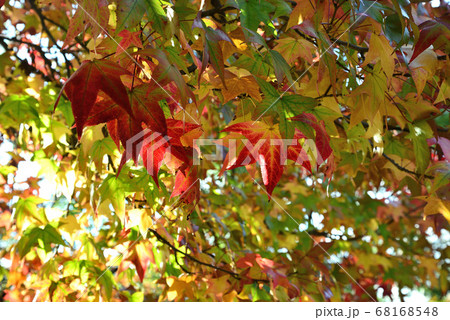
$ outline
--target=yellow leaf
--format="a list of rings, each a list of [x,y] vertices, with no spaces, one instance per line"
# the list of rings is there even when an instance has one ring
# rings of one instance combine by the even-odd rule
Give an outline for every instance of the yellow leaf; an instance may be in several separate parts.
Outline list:
[[[436,114],[440,113],[439,109],[433,106],[431,102],[424,100],[422,96],[416,98],[414,93],[410,93],[402,100],[398,97],[394,97],[394,101],[406,108],[410,116],[412,121],[417,120],[428,118],[432,114]]]
[[[303,21],[308,20],[313,16],[315,12],[315,8],[314,8],[309,0],[296,0],[297,4],[295,8],[292,10],[286,29],[287,30],[292,27],[301,24]]]
[[[73,215],[70,215],[66,217],[59,220],[61,224],[60,229],[69,233],[69,234],[73,234],[76,231],[81,229],[81,227],[77,220]]]
[[[427,199],[427,204],[424,209],[424,212],[425,216],[441,213],[450,223],[450,201],[441,199],[437,198],[439,197],[432,196]]]
[[[391,79],[394,71],[395,64],[394,55],[393,56],[394,50],[390,45],[388,40],[383,36],[379,36],[374,33],[371,36],[369,46],[369,50],[366,55],[365,60],[362,66],[363,67],[370,63],[380,60],[383,69],[386,75],[388,80]]]
[[[448,83],[448,81],[444,81],[440,87],[439,89],[439,93],[435,101],[434,100],[434,104],[445,101],[445,99],[450,99],[450,86]]]
[[[280,53],[287,62],[288,64],[292,64],[296,61],[298,57],[300,57],[307,61],[309,64],[313,64],[313,55],[317,49],[314,44],[306,40],[301,38],[297,39],[290,37],[277,40],[277,46],[273,49]]]
[[[225,79],[225,81],[227,88],[225,88],[221,85],[222,92],[224,99],[224,103],[225,103],[241,94],[246,93],[258,101],[262,100],[259,90],[259,86],[252,76],[247,76],[241,78],[237,77],[233,77]]]

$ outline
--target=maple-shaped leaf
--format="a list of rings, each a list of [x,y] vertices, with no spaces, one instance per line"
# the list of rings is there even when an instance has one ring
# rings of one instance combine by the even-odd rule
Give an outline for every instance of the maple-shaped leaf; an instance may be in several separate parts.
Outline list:
[[[286,275],[279,272],[284,266],[271,260],[266,258],[262,258],[260,254],[251,253],[247,253],[245,257],[240,258],[236,263],[236,267],[247,270],[247,275],[248,273],[250,277],[254,277],[253,272],[257,271],[257,273],[264,273],[268,277],[272,279],[275,287],[279,285],[287,287],[291,286]],[[254,271],[254,268],[259,269]]]
[[[285,59],[288,64],[292,65],[299,57],[305,59],[309,64],[313,64],[313,57],[317,49],[315,45],[305,39],[301,38],[296,38],[286,37],[288,38],[277,39],[277,46],[273,49],[280,53]]]
[[[63,48],[70,44],[78,35],[89,27],[91,27],[91,34],[94,39],[104,30],[108,27],[109,16],[108,1],[104,0],[95,1],[89,0],[84,0],[78,4],[78,8],[70,22],[63,45]]]
[[[377,60],[380,60],[383,70],[386,74],[388,80],[392,78],[395,66],[394,53],[394,49],[390,45],[388,40],[383,36],[379,36],[374,33],[370,37],[369,49],[365,57],[365,61],[362,65],[362,68],[368,64]]]
[[[270,199],[273,190],[280,179],[283,171],[282,162],[280,148],[282,142],[282,138],[277,125],[271,126],[259,121],[248,121],[234,124],[221,131],[226,132],[233,132],[240,133],[248,139],[245,146],[237,157],[237,159],[230,159],[231,163],[226,164],[226,171],[243,165],[245,165],[256,162],[260,165],[263,181]]]
[[[210,80],[211,84],[221,90],[224,100],[223,102],[225,103],[235,98],[241,94],[247,94],[256,100],[261,101],[260,89],[257,82],[253,76],[240,76],[233,73],[229,71],[225,70],[225,82],[226,86],[220,81],[218,77],[212,77]]]
[[[226,157],[220,175],[226,170],[230,170],[238,167],[251,165],[257,162],[260,166],[264,184],[270,199],[273,190],[280,179],[283,172],[283,168],[286,164],[286,160],[291,160],[311,172],[311,165],[309,157],[305,149],[303,149],[300,140],[306,138],[297,128],[295,131],[294,137],[288,141],[282,138],[277,125],[271,126],[259,121],[249,121],[234,124],[223,130],[225,132],[235,132],[244,136],[249,140],[244,140],[240,145],[236,145],[236,150],[230,150]],[[240,139],[234,133],[227,138],[235,140]],[[230,158],[230,154],[236,152],[231,157],[235,156],[235,158]],[[229,147],[230,143],[224,142]]]
[[[64,90],[68,98],[72,104],[72,111],[74,116],[78,134],[78,138],[80,138],[87,119],[100,91],[104,92],[107,95],[120,107],[132,116],[131,106],[128,97],[126,88],[122,82],[120,76],[131,74],[117,64],[107,60],[95,60],[93,61],[84,61],[80,67],[65,83],[55,103],[55,109]]]
[[[116,55],[118,55],[126,50],[129,46],[133,44],[135,46],[139,48],[142,48],[142,44],[141,40],[139,36],[141,33],[140,31],[132,32],[131,32],[127,30],[123,30],[117,35],[123,38],[122,39],[118,45],[116,53]]]
[[[151,22],[156,31],[161,34],[163,31],[163,21],[167,20],[167,16],[163,9],[159,0],[116,0],[117,6],[116,12],[117,18],[117,31],[134,27],[142,20],[144,14],[147,13],[148,18]]]
[[[165,159],[169,168],[175,171],[185,164],[192,165],[193,148],[186,148],[183,146],[182,137],[190,132],[200,127],[200,125],[195,124],[173,119],[167,119],[167,135],[165,136],[157,133],[151,132],[145,137],[141,151],[141,156],[149,174],[151,175],[158,187],[159,186],[158,177],[158,173]],[[165,156],[168,154],[170,155],[170,160]],[[201,135],[201,130],[197,136]]]
[[[225,80],[226,86],[223,87],[222,92],[224,99],[225,103],[241,94],[246,93],[257,101],[261,101],[261,96],[259,92],[259,88],[257,83],[252,76],[247,76],[243,77],[238,77],[228,78]]]
[[[431,45],[438,41],[438,46],[434,45],[435,49],[439,49],[439,47],[448,45],[450,38],[450,14],[447,13],[441,17],[431,20],[426,21],[419,25],[420,32],[419,37],[414,47],[414,51],[409,61],[411,62]]]
[[[137,86],[132,89],[127,89],[127,94],[133,110],[134,118],[122,110],[118,104],[108,97],[104,97],[97,102],[92,109],[86,121],[85,125],[91,126],[106,122],[108,131],[119,149],[121,143],[125,149],[120,164],[118,174],[124,165],[131,157],[136,164],[145,139],[148,139],[149,132],[165,136],[167,132],[167,126],[164,113],[158,102],[167,97],[163,89],[159,87],[156,83],[151,82]]]
[[[291,118],[289,119],[292,121],[297,121],[302,123],[314,129],[315,133],[315,146],[319,154],[316,156],[317,166],[318,166],[331,156],[332,152],[333,152],[330,145],[330,138],[325,128],[323,121],[318,121],[314,115],[308,113],[304,113]],[[302,137],[297,134],[297,136]]]
[[[216,29],[213,29],[210,25],[206,25],[205,21],[201,18],[201,13],[200,11],[192,26],[194,28],[199,28],[204,31],[202,35],[204,46],[203,50],[202,65],[199,74],[198,82],[200,83],[201,75],[205,70],[209,62],[216,73],[217,73],[224,84],[225,88],[226,86],[225,80],[224,76],[225,72],[225,67],[224,67],[222,50],[219,44],[220,40],[232,42],[228,35],[216,26]]]
[[[200,195],[200,183],[198,175],[198,170],[197,166],[184,165],[177,171],[175,179],[174,189],[171,195],[171,198],[178,196],[180,197],[178,201],[179,204],[184,203],[194,205],[199,201]]]
[[[179,70],[174,65],[170,63],[166,55],[162,50],[156,49],[146,49],[135,52],[142,56],[148,56],[153,58],[157,60],[158,64],[152,71],[152,77],[161,87],[169,86],[166,90],[166,94],[171,95],[169,94],[174,92],[170,90],[170,82],[173,82],[176,86],[180,95],[182,105],[187,105],[189,100],[196,101],[195,97],[193,93],[189,88],[183,78]],[[174,102],[170,96],[168,100],[169,103]],[[152,63],[149,61],[150,65]]]

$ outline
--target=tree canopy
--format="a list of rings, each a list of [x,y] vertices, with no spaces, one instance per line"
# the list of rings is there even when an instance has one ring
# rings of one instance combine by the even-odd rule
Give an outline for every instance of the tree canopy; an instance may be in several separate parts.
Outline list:
[[[0,153],[0,299],[7,301],[377,301],[406,298],[417,290],[431,300],[448,300],[450,253],[450,187],[449,76],[450,4],[416,0],[213,0],[0,0]]]

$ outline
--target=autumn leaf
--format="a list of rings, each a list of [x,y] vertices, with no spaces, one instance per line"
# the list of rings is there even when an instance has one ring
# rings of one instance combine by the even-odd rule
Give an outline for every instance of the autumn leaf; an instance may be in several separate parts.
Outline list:
[[[440,47],[448,42],[450,38],[450,15],[447,14],[434,20],[430,20],[426,21],[419,25],[420,33],[415,45],[414,51],[409,61],[411,62],[431,45],[436,42],[439,43],[438,47]]]
[[[316,158],[318,166],[330,157],[333,151],[330,145],[330,138],[325,128],[323,121],[319,122],[313,114],[304,113],[303,114],[290,118],[291,121],[296,121],[304,124],[314,129],[315,133],[315,146],[319,154]]]
[[[199,72],[199,83],[202,74],[205,70],[209,62],[226,87],[224,80],[224,74],[225,70],[224,67],[222,50],[219,44],[219,41],[227,41],[232,42],[228,35],[216,26],[215,25],[215,29],[205,23],[205,21],[201,18],[200,11],[191,27],[196,28],[203,30],[202,37],[204,45],[203,50],[202,64],[201,69]]]
[[[313,16],[315,12],[315,8],[313,7],[312,3],[306,0],[296,0],[296,5],[293,10],[290,16],[289,15],[289,20],[287,26],[287,28],[292,28],[290,27],[296,26],[302,23],[303,21],[310,20]]]
[[[198,171],[196,166],[191,166],[185,165],[177,171],[175,178],[175,182],[173,191],[170,198],[179,197],[177,204],[179,205],[183,203],[190,204],[195,204],[199,201],[200,193],[200,183],[198,175]],[[194,208],[191,206],[191,210]]]
[[[78,138],[80,138],[86,121],[97,98],[99,91],[101,91],[108,95],[117,105],[125,110],[128,114],[132,115],[131,107],[125,87],[120,78],[121,75],[127,75],[131,73],[116,64],[107,60],[96,60],[92,61],[85,61],[75,73],[65,83],[55,103],[55,109],[58,104],[61,95],[64,90],[68,98],[72,103],[72,108],[78,133]]]
[[[69,45],[81,32],[85,31],[86,28],[91,27],[92,33],[93,38],[96,38],[99,34],[107,29],[108,25],[109,15],[108,2],[104,0],[100,0],[97,5],[96,1],[84,0],[80,2],[80,3],[75,14],[70,21],[69,27],[63,44],[62,46],[63,48]]]
[[[277,46],[273,49],[278,52],[282,55],[289,65],[293,64],[300,57],[307,61],[309,64],[313,64],[313,57],[317,49],[312,43],[302,38],[297,39],[295,38],[288,37],[277,40]]]
[[[113,0],[61,0],[1,1],[0,65],[0,301],[376,301],[394,298],[394,286],[407,298],[412,291],[434,301],[448,301],[448,248],[433,241],[448,236],[449,214],[450,143],[448,109],[450,95],[449,74],[449,8],[446,2],[347,0],[241,0],[219,1]]]
[[[118,55],[124,51],[131,45],[133,44],[135,47],[142,48],[142,43],[139,37],[141,33],[140,31],[132,32],[131,32],[127,30],[122,30],[122,31],[118,33],[118,36],[122,37],[122,39],[118,45],[116,55]]]
[[[391,79],[393,74],[395,65],[394,54],[394,49],[390,45],[388,40],[384,36],[380,35],[372,34],[370,39],[369,50],[365,56],[365,60],[361,67],[363,67],[370,63],[372,63],[379,60],[388,80]]]
[[[240,77],[230,73],[225,73],[225,81],[226,87],[221,82],[218,86],[222,91],[225,103],[235,98],[241,94],[248,94],[257,101],[261,101],[261,97],[258,84],[252,76],[246,76]]]
[[[116,11],[117,17],[117,30],[121,31],[126,28],[130,28],[134,26],[140,22],[143,17],[146,12],[148,17],[152,21],[153,25],[158,32],[161,33],[163,32],[163,21],[166,20],[166,14],[163,9],[159,0],[118,0],[117,3],[117,7]]]
[[[226,169],[229,170],[236,167],[242,166],[246,158],[250,157],[250,163],[256,162],[260,165],[263,181],[270,199],[273,190],[282,176],[283,169],[281,165],[282,161],[282,155],[280,150],[281,136],[279,132],[278,126],[270,126],[260,121],[252,122],[248,122],[236,123],[222,130],[224,132],[236,132],[241,134],[247,138],[249,143],[244,150],[242,150],[236,159],[230,159],[230,163],[227,164]]]
[[[157,185],[159,187],[158,177],[158,173],[168,152],[171,158],[167,159],[167,164],[171,170],[175,171],[185,164],[192,165],[192,159],[188,156],[181,140],[184,135],[200,127],[199,125],[172,119],[167,119],[167,134],[166,136],[153,132],[149,132],[143,139],[143,143],[141,151],[141,155],[145,166]],[[193,150],[190,148],[191,155]],[[197,133],[197,137],[201,132]]]

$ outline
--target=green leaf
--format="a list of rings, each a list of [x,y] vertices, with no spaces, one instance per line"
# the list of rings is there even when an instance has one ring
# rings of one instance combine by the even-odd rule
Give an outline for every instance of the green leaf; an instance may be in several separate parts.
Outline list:
[[[46,253],[52,251],[51,244],[65,245],[65,243],[61,236],[55,228],[50,225],[46,225],[44,229],[37,227],[32,226],[25,231],[23,235],[20,239],[17,245],[18,252],[22,259],[33,247],[39,247],[45,250]]]
[[[242,55],[231,65],[238,68],[242,68],[247,70],[254,75],[263,77],[267,77],[273,69],[267,62],[265,62],[263,57],[255,53],[252,58],[246,55]]]
[[[256,31],[261,23],[263,23],[270,28],[275,29],[275,28],[269,16],[269,13],[274,11],[276,7],[267,1],[253,0],[238,0],[236,1],[230,1],[229,4],[236,7],[236,2],[238,7],[240,10],[240,18],[241,24],[244,29],[244,33],[246,32],[245,28],[252,31]]]
[[[119,0],[117,4],[116,15],[117,13],[117,19],[116,32],[119,32],[124,29],[129,29],[134,27],[141,21],[144,14],[147,13],[149,21],[151,21],[154,28],[158,33],[162,34],[164,29],[163,21],[167,20],[165,11],[163,9],[159,0]]]
[[[44,201],[43,199],[33,196],[28,197],[19,199],[14,205],[13,208],[15,208],[14,217],[15,218],[17,227],[21,230],[25,217],[28,216],[34,218],[39,223],[44,224],[48,223],[47,219],[43,211],[38,209],[37,205],[43,203]]]
[[[282,115],[287,118],[293,117],[302,113],[311,111],[317,104],[316,99],[299,95],[293,94],[286,94],[282,96],[271,91],[264,100],[255,110],[255,117],[259,117],[262,115],[273,115],[277,114],[281,116]],[[268,89],[267,85],[265,89]]]
[[[101,172],[102,166],[103,156],[108,155],[114,158],[114,154],[117,149],[117,147],[111,137],[108,137],[103,139],[95,141],[93,145],[89,150],[89,154],[97,169],[97,170]]]
[[[401,20],[398,14],[393,14],[386,17],[384,27],[386,36],[389,40],[394,41],[399,48],[402,44],[408,43],[409,39],[409,33],[407,29],[405,31],[403,19]]]
[[[0,104],[0,122],[5,129],[10,126],[17,127],[22,123],[29,123],[31,120],[37,124],[41,123],[37,107],[38,105],[37,100],[32,97],[28,96],[10,95]]]
[[[408,124],[410,132],[406,137],[412,140],[416,162],[416,171],[419,173],[424,173],[426,170],[430,162],[431,156],[430,150],[427,141],[428,138],[432,136],[432,131],[428,124],[424,121],[421,121],[414,124]]]
[[[430,193],[434,193],[442,187],[450,185],[450,163],[446,162],[440,162],[433,166],[429,169],[427,171],[428,174],[433,174],[435,178],[434,178]]]
[[[285,75],[289,82],[289,83],[293,84],[294,82],[291,75],[290,71],[290,67],[286,61],[281,55],[280,53],[274,50],[269,50],[269,53],[272,59],[274,69],[277,80],[280,86],[283,81]]]
[[[106,295],[107,301],[110,301],[112,296],[112,290],[115,285],[115,281],[112,273],[110,269],[109,268],[102,272],[98,275],[98,281],[101,287],[101,289],[104,293]]]
[[[105,201],[109,200],[114,209],[116,213],[122,221],[125,212],[125,197],[124,186],[121,180],[114,175],[109,174],[105,179],[100,186],[98,190],[98,194],[100,195],[99,200],[99,205]]]

